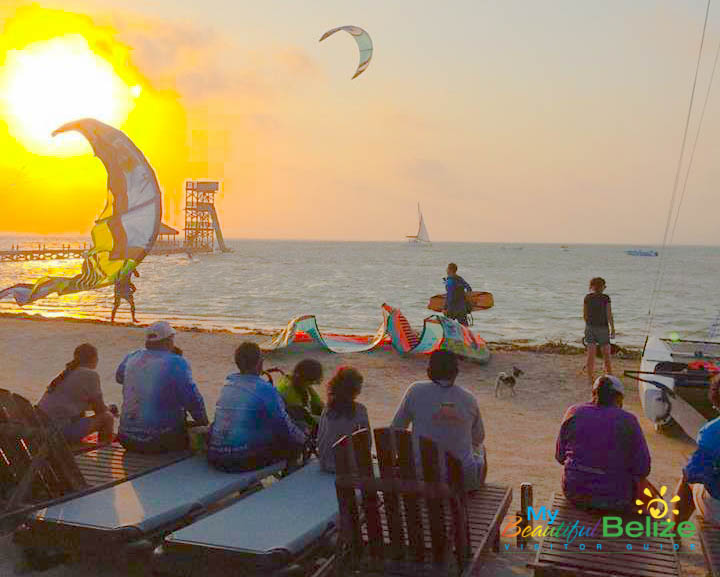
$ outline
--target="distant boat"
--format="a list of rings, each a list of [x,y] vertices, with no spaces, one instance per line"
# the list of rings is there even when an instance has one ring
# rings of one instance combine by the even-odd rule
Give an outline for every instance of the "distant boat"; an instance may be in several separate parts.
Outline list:
[[[626,254],[633,256],[637,256],[656,257],[659,255],[658,251],[654,250],[631,249],[633,250],[625,250]]]
[[[419,220],[418,231],[416,235],[407,235],[408,242],[412,245],[430,245],[431,243],[427,229],[425,225],[422,213],[418,202],[418,212]]]

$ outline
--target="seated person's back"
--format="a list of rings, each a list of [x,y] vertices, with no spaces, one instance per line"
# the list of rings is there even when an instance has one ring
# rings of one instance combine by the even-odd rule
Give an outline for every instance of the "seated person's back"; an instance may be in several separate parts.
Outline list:
[[[419,437],[426,437],[434,441],[438,448],[440,461],[444,462],[443,455],[447,452],[460,460],[464,468],[465,484],[468,489],[476,488],[484,482],[487,470],[483,445],[484,437],[484,429],[477,401],[470,392],[454,384],[459,372],[457,358],[452,352],[443,350],[432,352],[428,368],[430,380],[413,383],[407,391],[390,426],[404,430],[411,422],[413,438],[417,445]]]
[[[273,385],[261,377],[262,367],[262,356],[258,344],[247,342],[239,346],[235,354],[235,360],[240,372],[228,376],[216,406],[215,419],[211,428],[208,452],[208,461],[219,469],[227,471],[242,471],[255,469],[292,457],[301,451],[306,438],[305,433],[294,424],[286,412],[282,399]]]
[[[635,416],[621,408],[624,391],[623,385],[616,377],[605,375],[597,379],[593,386],[593,401],[572,406],[566,412],[556,444],[556,460],[564,465],[563,490],[568,499],[580,506],[612,510],[622,510],[632,504],[637,485],[645,480],[650,471],[650,455],[643,433]]]
[[[305,426],[312,428],[317,425],[324,407],[324,403],[312,386],[321,382],[323,374],[322,366],[316,359],[303,359],[297,363],[291,375],[282,375],[278,381],[276,387],[284,402],[287,411],[296,422],[300,422]]]
[[[366,407],[355,401],[361,390],[363,379],[362,375],[355,369],[351,367],[340,367],[328,383],[328,403],[322,414],[319,425],[318,432],[317,448],[322,468],[326,471],[335,472],[335,462],[333,445],[344,436],[352,435],[355,431],[365,428],[370,429],[369,421]]]
[[[116,372],[116,380],[123,385],[123,402],[118,435],[118,440],[130,451],[149,453],[159,453],[185,449],[189,446],[184,413],[189,412],[196,424],[203,425],[208,423],[203,399],[193,381],[190,365],[181,355],[174,352],[174,331],[166,322],[158,322],[147,328],[146,335],[146,348],[127,355]]]

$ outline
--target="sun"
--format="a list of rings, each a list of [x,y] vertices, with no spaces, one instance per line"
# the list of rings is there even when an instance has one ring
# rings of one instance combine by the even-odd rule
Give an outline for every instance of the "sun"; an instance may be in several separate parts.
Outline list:
[[[80,135],[69,133],[53,138],[51,132],[68,121],[91,117],[118,127],[125,121],[141,91],[140,85],[129,86],[118,76],[110,63],[91,50],[86,39],[79,33],[33,43],[20,50],[8,51],[4,65],[0,70],[0,98],[10,134],[29,151],[38,154],[69,156],[88,152],[88,144]]]

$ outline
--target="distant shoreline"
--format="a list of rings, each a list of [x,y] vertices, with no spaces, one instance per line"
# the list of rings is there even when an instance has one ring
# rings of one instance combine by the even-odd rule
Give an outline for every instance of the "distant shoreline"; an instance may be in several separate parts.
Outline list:
[[[550,354],[575,355],[584,354],[585,348],[560,340],[553,340],[538,344],[531,344],[524,341],[491,341],[486,341],[491,351],[520,351]],[[68,322],[84,324],[142,328],[149,325],[146,323],[114,322],[114,324],[102,319],[86,319],[60,316],[56,317],[49,317],[38,314],[0,312],[0,319],[10,319],[27,320],[41,322],[52,322],[63,323]],[[273,337],[280,333],[282,329],[263,330],[250,328],[241,328],[235,331],[227,329],[184,326],[180,324],[173,324],[174,328],[180,332],[211,334],[228,334]],[[628,359],[641,359],[642,348],[630,346],[619,346],[618,357]],[[353,336],[372,337],[372,333],[352,335]]]

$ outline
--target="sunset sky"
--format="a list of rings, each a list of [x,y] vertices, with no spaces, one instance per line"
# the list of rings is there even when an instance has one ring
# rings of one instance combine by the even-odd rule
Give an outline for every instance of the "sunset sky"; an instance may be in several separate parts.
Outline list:
[[[457,0],[448,3],[401,0],[266,0],[260,3],[231,0],[47,0],[35,3],[3,0],[0,11],[0,232],[44,233],[87,232],[103,206],[105,170],[82,140],[50,139],[47,127],[65,114],[101,117],[125,131],[147,155],[163,188],[167,223],[181,226],[182,188],[185,178],[217,178],[224,182],[218,210],[227,237],[398,240],[416,231],[416,204],[419,200],[433,241],[615,243],[656,244],[662,239],[707,0]],[[720,198],[720,86],[713,87],[675,239],[676,243],[717,244]],[[711,10],[690,138],[692,143],[720,36],[720,6]],[[353,39],[342,33],[318,44],[322,32],[345,23],[364,27],[371,35],[376,49],[368,71],[351,81],[359,57]]]

